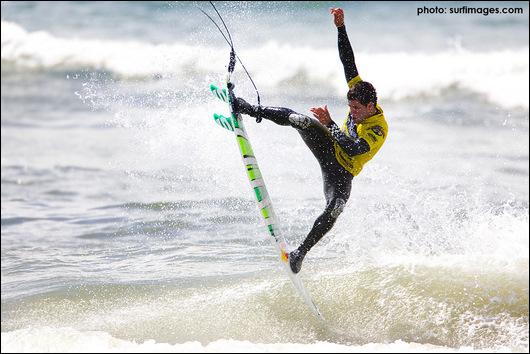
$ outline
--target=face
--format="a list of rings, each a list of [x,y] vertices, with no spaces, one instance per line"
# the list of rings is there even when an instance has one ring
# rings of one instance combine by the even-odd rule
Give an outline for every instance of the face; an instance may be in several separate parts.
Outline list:
[[[361,123],[367,118],[374,114],[374,104],[369,102],[366,106],[360,103],[359,101],[355,100],[349,100],[348,103],[350,110],[351,115],[355,123]]]

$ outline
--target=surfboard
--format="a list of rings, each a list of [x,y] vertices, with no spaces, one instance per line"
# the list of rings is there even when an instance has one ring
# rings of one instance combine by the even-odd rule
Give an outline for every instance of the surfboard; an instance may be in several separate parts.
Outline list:
[[[226,116],[219,114],[214,114],[214,119],[215,123],[227,130],[234,133],[243,161],[247,176],[249,180],[261,214],[265,224],[270,239],[277,252],[280,262],[293,284],[295,289],[310,309],[320,320],[324,321],[324,317],[303,284],[298,274],[292,272],[288,259],[288,253],[289,247],[279,228],[276,215],[255,155],[245,128],[241,115],[233,111],[233,101],[235,97],[233,93],[233,87],[229,82],[226,88],[220,88],[212,84],[210,87],[211,92],[219,99],[228,104],[230,115]]]

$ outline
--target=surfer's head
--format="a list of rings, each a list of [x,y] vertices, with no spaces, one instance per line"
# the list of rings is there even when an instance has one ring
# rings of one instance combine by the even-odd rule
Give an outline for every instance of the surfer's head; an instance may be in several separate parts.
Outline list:
[[[347,94],[348,103],[351,115],[355,123],[360,123],[376,113],[377,95],[375,88],[368,82],[362,81],[359,82],[350,89]]]

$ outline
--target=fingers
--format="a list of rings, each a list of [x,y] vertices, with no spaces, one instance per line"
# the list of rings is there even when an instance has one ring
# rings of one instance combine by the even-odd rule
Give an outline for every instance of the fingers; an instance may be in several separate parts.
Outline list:
[[[312,107],[314,108],[310,108],[310,110],[313,114],[314,117],[320,120],[320,117],[321,119],[323,113],[323,109],[320,107]]]
[[[309,109],[313,114],[313,116],[319,120],[322,124],[326,124],[328,123],[330,119],[330,115],[326,104],[325,106],[319,107],[313,107]]]
[[[334,22],[337,27],[339,27],[343,25],[344,23],[344,14],[342,9],[340,8],[331,8],[330,11],[334,18]]]
[[[324,108],[320,107],[314,107],[310,109],[311,112],[315,114],[321,114],[325,112]]]

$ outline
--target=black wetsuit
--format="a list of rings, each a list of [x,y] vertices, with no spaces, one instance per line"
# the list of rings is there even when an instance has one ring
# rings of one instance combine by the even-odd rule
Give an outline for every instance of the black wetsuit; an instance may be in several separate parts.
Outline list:
[[[340,165],[335,156],[334,141],[338,142],[348,154],[355,155],[364,153],[369,150],[369,146],[364,139],[358,139],[346,136],[333,121],[327,128],[316,119],[296,112],[288,108],[278,107],[264,107],[252,106],[238,98],[236,105],[236,110],[241,113],[256,117],[264,118],[283,126],[291,126],[296,129],[319,163],[322,173],[326,206],[324,210],[315,221],[313,226],[305,239],[297,249],[289,255],[292,270],[296,273],[300,270],[301,263],[306,254],[333,226],[350,196],[351,186],[353,175]],[[339,55],[343,64],[347,82],[358,75],[353,53],[344,25],[338,28],[338,39]]]

